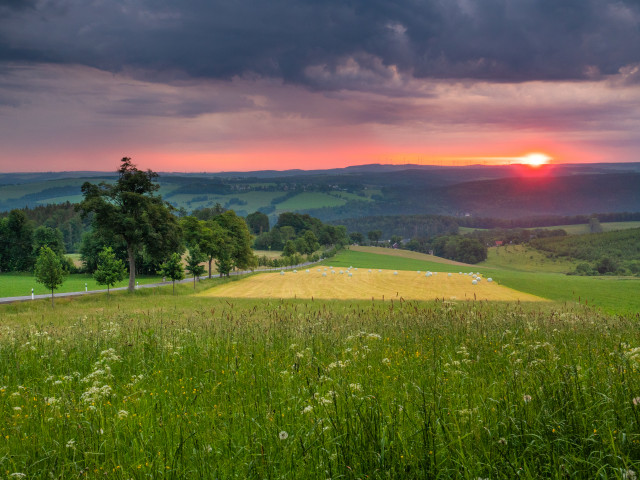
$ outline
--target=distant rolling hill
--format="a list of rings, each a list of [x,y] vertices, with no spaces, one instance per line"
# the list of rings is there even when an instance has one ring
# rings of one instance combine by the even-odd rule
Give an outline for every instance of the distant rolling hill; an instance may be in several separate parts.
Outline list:
[[[160,173],[161,196],[177,207],[189,211],[218,204],[244,215],[260,209],[274,219],[282,211],[297,211],[311,214],[326,221],[377,215],[403,215],[430,214],[508,218],[537,215],[573,215],[600,212],[640,212],[640,163],[620,164],[579,164],[551,165],[536,169],[520,165],[451,167],[412,165],[362,165],[339,169],[304,171],[300,170],[208,173]],[[94,172],[45,172],[38,173],[0,174],[0,212],[27,206],[32,207],[49,203],[76,202],[81,200],[80,186],[85,182],[115,181],[116,173]]]

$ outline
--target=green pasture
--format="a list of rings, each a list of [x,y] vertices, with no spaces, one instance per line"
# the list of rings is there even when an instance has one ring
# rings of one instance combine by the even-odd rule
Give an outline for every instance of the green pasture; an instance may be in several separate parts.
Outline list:
[[[51,292],[41,284],[36,282],[35,278],[32,274],[16,273],[4,273],[0,275],[0,297],[26,296],[31,294],[31,289],[34,288],[34,294],[50,294]],[[55,293],[68,292],[84,291],[86,282],[88,290],[99,290],[106,289],[106,286],[99,286],[90,274],[72,274],[67,276],[61,287],[55,291]],[[137,276],[136,279],[140,284],[145,284],[157,282],[163,279],[157,276]],[[128,285],[128,277],[114,286],[116,287],[123,287]]]
[[[628,314],[640,314],[640,278],[634,277],[596,276],[589,277],[581,276],[572,276],[555,273],[540,272],[536,273],[522,272],[496,269],[489,274],[501,284],[517,290],[529,293],[559,302],[579,303],[599,308],[609,313]]]
[[[330,194],[319,192],[303,192],[276,205],[277,210],[282,212],[287,211],[303,210],[316,208],[341,206],[345,204],[346,200]]]
[[[215,299],[189,296],[189,285],[181,285],[174,297],[170,287],[114,294],[108,302],[105,294],[59,300],[53,310],[47,300],[0,306],[0,417],[0,471],[3,478],[47,479],[52,478],[176,479],[189,478],[375,479],[389,478],[540,479],[593,478],[629,480],[640,470],[640,335],[635,317],[611,317],[580,305],[511,305],[498,303],[305,301]],[[198,291],[227,280],[216,280],[198,283]]]
[[[237,198],[248,203],[245,205],[231,205],[229,208],[237,211],[241,209],[250,213],[256,211],[260,208],[270,205],[272,199],[283,195],[283,192],[267,191],[250,191],[252,192],[240,193],[234,192],[226,195],[208,194],[197,195],[193,194],[178,194],[167,198],[167,200],[178,204],[178,207],[183,207],[192,210],[213,205],[219,203],[224,206],[231,198]],[[206,197],[206,200],[197,202],[191,201],[194,197]],[[189,200],[192,203],[188,204]]]
[[[369,268],[399,270],[413,270],[445,272],[480,272],[484,274],[490,270],[474,266],[461,266],[402,257],[349,250],[342,250],[335,256],[322,262],[323,265],[346,268],[350,266],[361,268]]]
[[[35,194],[51,188],[73,186],[78,186],[78,195],[81,199],[80,189],[81,185],[86,181],[97,184],[103,181],[113,181],[113,178],[109,179],[107,178],[93,177],[89,179],[85,178],[75,179],[71,178],[67,179],[59,179],[40,182],[26,183],[14,185],[0,185],[0,202],[14,199],[18,199],[28,194]],[[66,201],[66,197],[57,197],[62,202]],[[47,202],[46,200],[39,203],[56,203],[53,201]]]
[[[82,194],[80,193],[76,195],[72,195],[53,197],[48,197],[44,199],[36,201],[37,205],[59,204],[67,202],[72,203],[78,203],[82,202],[84,198]]]
[[[337,192],[331,192],[330,195],[339,198],[350,201],[365,201],[370,202],[372,201],[370,192],[365,191],[365,196],[362,196],[355,194],[347,192],[335,191]]]

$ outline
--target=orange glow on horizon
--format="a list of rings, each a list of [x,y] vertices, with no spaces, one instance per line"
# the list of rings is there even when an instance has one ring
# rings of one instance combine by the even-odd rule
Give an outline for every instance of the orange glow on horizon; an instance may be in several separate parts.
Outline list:
[[[536,153],[530,153],[521,157],[521,163],[536,168],[540,167],[540,166],[548,164],[553,158],[543,153],[534,152]]]
[[[102,156],[105,163],[113,156],[113,165],[123,156],[130,156],[138,167],[161,172],[241,172],[265,170],[283,171],[291,169],[318,170],[370,164],[409,164],[448,167],[479,165],[493,166],[506,165],[522,165],[537,169],[543,165],[567,163],[591,163],[600,159],[583,152],[551,145],[542,145],[544,149],[511,145],[502,146],[485,156],[465,155],[465,150],[487,152],[492,150],[492,145],[458,145],[434,146],[421,153],[419,147],[399,147],[379,142],[372,141],[368,143],[354,144],[349,143],[333,145],[328,148],[315,148],[315,144],[304,150],[286,145],[266,145],[262,148],[232,148],[214,151],[182,149],[178,147],[165,151],[125,149],[120,153],[111,152],[108,157]]]

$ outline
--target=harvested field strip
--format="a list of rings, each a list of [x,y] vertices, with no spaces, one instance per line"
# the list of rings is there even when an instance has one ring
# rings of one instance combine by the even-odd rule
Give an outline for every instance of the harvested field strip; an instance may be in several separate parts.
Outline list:
[[[456,273],[449,276],[445,272],[427,277],[424,272],[408,271],[376,270],[361,269],[348,271],[335,269],[333,274],[327,266],[306,271],[279,273],[268,273],[255,275],[240,281],[227,284],[202,292],[200,296],[247,298],[305,298],[328,299],[364,299],[387,300],[397,299],[412,300],[431,300],[435,299],[456,300],[531,301],[545,301],[542,298],[514,290],[483,279],[473,286],[471,276]]]

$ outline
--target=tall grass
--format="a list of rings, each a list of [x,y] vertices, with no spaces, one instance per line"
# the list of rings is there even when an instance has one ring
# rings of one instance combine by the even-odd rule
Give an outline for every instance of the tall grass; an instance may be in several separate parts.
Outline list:
[[[16,478],[118,478],[631,478],[640,465],[640,379],[638,375],[640,337],[634,317],[610,317],[579,307],[567,308],[478,303],[239,301],[163,295],[159,291],[129,296],[115,294],[109,303],[98,297],[59,301],[54,313],[44,301],[0,308],[0,416],[0,475]]]

